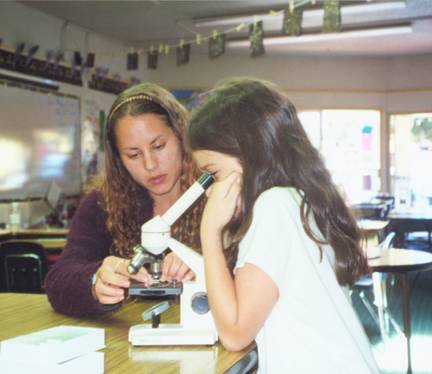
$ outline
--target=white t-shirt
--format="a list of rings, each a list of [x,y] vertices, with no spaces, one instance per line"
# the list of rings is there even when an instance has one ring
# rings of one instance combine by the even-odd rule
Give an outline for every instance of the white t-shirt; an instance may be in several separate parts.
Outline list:
[[[273,280],[279,291],[279,298],[256,338],[259,360],[259,374],[293,373],[300,374],[360,374],[379,373],[368,339],[349,300],[346,290],[338,284],[334,271],[334,254],[331,247],[324,245],[324,259],[320,262],[320,254],[317,244],[308,237],[302,226],[299,209],[301,198],[295,189],[286,187],[274,187],[262,193],[255,202],[251,226],[239,246],[239,252],[235,271],[246,263],[256,265]],[[320,233],[313,221],[311,225],[314,232]]]

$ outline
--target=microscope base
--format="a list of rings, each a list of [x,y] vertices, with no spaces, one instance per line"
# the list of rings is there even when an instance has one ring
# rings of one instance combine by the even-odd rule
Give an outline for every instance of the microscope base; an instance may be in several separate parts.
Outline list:
[[[218,339],[217,334],[213,329],[196,329],[183,327],[179,324],[160,324],[158,328],[154,328],[149,324],[138,325],[132,326],[129,331],[129,342],[135,346],[158,346],[163,345],[167,346],[172,345],[213,345]]]

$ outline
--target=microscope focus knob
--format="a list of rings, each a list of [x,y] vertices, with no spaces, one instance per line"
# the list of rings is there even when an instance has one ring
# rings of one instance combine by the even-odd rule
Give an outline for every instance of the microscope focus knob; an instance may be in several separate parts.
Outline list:
[[[202,315],[207,313],[210,309],[209,307],[207,294],[204,292],[197,292],[192,296],[191,305],[193,311],[198,314]]]
[[[140,245],[136,245],[133,249],[133,250],[135,254],[131,260],[127,268],[128,272],[131,274],[136,274],[143,265],[146,259],[146,256],[144,248]]]

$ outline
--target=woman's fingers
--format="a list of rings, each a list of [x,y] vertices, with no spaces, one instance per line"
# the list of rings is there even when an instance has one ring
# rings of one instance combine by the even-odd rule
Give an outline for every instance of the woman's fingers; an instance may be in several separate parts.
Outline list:
[[[147,285],[150,283],[150,276],[146,269],[143,267],[142,266],[136,274],[129,274],[128,272],[128,276],[132,279],[137,280],[135,281],[141,282]]]
[[[108,256],[97,271],[96,276],[96,282],[94,286],[93,293],[98,301],[104,304],[112,304],[120,302],[125,298],[125,289],[130,287],[131,279],[133,279],[148,284],[149,280],[149,276],[147,272],[144,268],[140,269],[138,273],[133,275],[128,273],[127,268],[129,261],[115,256]]]
[[[129,260],[124,259],[114,256],[109,256],[103,262],[97,273],[96,282],[94,286],[94,294],[98,301],[104,304],[112,304],[120,302],[125,299],[125,289],[130,287],[131,279],[136,280],[149,285],[151,278],[144,266],[135,274],[131,274],[126,270],[129,264]],[[195,275],[193,271],[180,259],[173,253],[169,253],[165,258],[162,265],[162,274],[161,281],[165,280],[169,281],[174,280],[180,281],[193,279]]]
[[[191,271],[189,267],[179,258],[173,253],[169,253],[165,258],[162,265],[162,274],[161,281],[170,280],[175,280],[180,281],[193,279],[194,275],[193,271]]]
[[[167,280],[171,280],[175,278],[178,271],[181,265],[181,261],[174,255],[170,252],[165,258],[162,265],[162,275],[161,280],[163,281]]]
[[[144,267],[141,267],[137,273],[135,274],[130,274],[127,269],[128,266],[130,262],[130,260],[123,259],[119,259],[115,264],[114,267],[114,271],[116,274],[120,274],[128,278],[147,284],[149,281],[149,275],[147,271]]]
[[[124,300],[125,296],[125,290],[121,288],[107,284],[101,281],[95,283],[95,291],[98,297],[98,301],[103,304],[113,304],[118,303]]]
[[[191,270],[189,269],[183,276],[182,281],[184,281],[193,280],[195,277],[195,273]]]

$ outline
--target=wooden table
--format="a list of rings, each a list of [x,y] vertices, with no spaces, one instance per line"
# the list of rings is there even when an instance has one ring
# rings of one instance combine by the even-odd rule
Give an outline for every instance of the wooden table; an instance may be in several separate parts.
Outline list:
[[[392,273],[396,274],[400,277],[402,286],[403,329],[407,342],[407,352],[408,364],[407,373],[412,374],[411,361],[411,349],[410,345],[411,331],[410,308],[409,303],[409,288],[407,276],[408,273],[414,271],[424,271],[432,268],[432,255],[431,253],[414,250],[400,249],[392,248],[381,252],[380,257],[371,259],[368,260],[369,265],[374,272],[387,273]]]
[[[228,352],[218,343],[213,346],[191,346],[155,347],[133,347],[128,341],[128,329],[133,325],[142,323],[141,314],[144,310],[155,303],[149,302],[129,301],[116,313],[93,318],[80,319],[72,318],[54,312],[47,300],[46,295],[0,293],[0,340],[36,331],[61,324],[100,327],[105,329],[106,347],[103,351],[105,355],[105,373],[197,373],[204,374],[223,373],[229,369],[237,362],[245,358],[255,348],[254,343],[241,352]],[[162,322],[174,322],[178,321],[179,306],[175,305],[162,315]]]
[[[366,247],[378,245],[380,241],[380,236],[384,231],[388,225],[390,221],[373,220],[367,219],[363,219],[357,221],[359,227],[364,235],[366,243],[365,244]]]
[[[10,236],[17,237],[65,237],[68,233],[69,230],[66,228],[35,228],[31,229],[20,229],[16,230],[4,229],[0,229],[0,237]]]
[[[16,240],[31,241],[36,242],[42,245],[45,249],[50,250],[56,250],[63,249],[65,245],[66,241],[66,237],[68,233],[68,229],[58,228],[39,228],[37,229],[21,229],[14,231],[10,230],[0,229],[0,241],[12,240]]]

